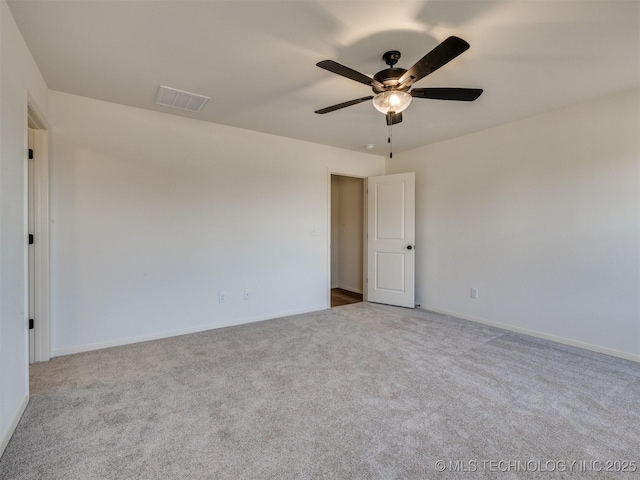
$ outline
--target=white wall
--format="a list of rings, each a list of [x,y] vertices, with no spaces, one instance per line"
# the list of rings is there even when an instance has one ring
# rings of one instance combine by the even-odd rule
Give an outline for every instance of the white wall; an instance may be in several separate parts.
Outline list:
[[[47,87],[18,29],[5,0],[0,0],[0,235],[0,454],[2,453],[28,401],[27,311],[26,306],[26,217],[25,204],[26,182],[26,153],[27,99],[41,115],[47,116]]]
[[[329,171],[337,169],[367,176],[384,172],[384,158],[89,99],[52,91],[50,95],[52,198],[52,350],[53,356],[111,345],[327,308]],[[218,292],[227,291],[227,303],[218,303]],[[252,300],[243,300],[243,289],[252,289]],[[311,226],[317,230],[317,236],[310,236]]]
[[[417,233],[417,300],[423,307],[489,323],[633,359],[640,359],[640,91],[636,89],[404,153],[387,162],[387,173],[416,171]],[[479,288],[479,300],[470,299],[470,287]]]

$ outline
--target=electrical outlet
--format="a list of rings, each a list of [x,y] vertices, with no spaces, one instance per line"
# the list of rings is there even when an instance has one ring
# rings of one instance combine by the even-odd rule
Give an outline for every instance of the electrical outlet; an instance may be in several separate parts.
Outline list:
[[[309,228],[309,236],[317,236],[317,231],[316,227],[313,226]]]
[[[476,299],[478,299],[478,293],[479,293],[477,288],[471,288],[470,294],[471,298]]]
[[[226,303],[227,299],[227,293],[225,292],[219,292],[219,303]]]
[[[244,299],[246,300],[250,300],[252,296],[252,291],[249,289],[245,289],[244,292]]]

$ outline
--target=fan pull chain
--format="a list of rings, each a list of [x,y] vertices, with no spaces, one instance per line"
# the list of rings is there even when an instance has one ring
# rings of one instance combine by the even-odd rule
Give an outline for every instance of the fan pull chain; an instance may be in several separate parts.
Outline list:
[[[393,154],[392,131],[392,125],[389,125],[388,143],[389,145],[389,158],[391,159],[393,158]]]

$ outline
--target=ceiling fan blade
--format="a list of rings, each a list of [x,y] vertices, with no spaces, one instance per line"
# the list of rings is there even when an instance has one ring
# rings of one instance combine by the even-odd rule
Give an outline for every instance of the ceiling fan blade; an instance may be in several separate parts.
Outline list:
[[[317,63],[317,66],[331,72],[369,86],[373,86],[384,87],[381,83],[368,76],[350,68],[331,60],[325,60]]]
[[[340,109],[361,103],[372,99],[374,96],[369,96],[345,102],[328,107],[315,111],[316,114],[324,114]]]
[[[392,113],[386,114],[386,124],[390,126],[390,125],[394,125],[398,123],[402,122],[402,112],[394,114],[390,114]]]
[[[446,100],[469,101],[474,101],[483,93],[483,89],[467,88],[415,88],[409,93],[415,98],[435,99]]]
[[[399,84],[404,85],[410,85],[418,81],[441,67],[468,49],[470,45],[464,40],[458,37],[450,36],[428,53],[399,78]]]

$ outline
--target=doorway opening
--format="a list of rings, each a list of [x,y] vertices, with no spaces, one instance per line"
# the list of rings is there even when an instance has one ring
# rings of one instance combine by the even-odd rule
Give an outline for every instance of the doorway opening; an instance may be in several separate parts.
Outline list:
[[[27,238],[26,279],[29,337],[29,363],[48,361],[50,357],[50,343],[49,306],[50,302],[49,265],[49,222],[48,140],[46,126],[30,103],[27,108],[28,118],[26,137],[28,146],[28,154],[25,167],[27,181],[26,198],[27,210],[26,214]]]
[[[331,236],[330,243],[331,248],[330,269],[331,274],[330,281],[330,307],[335,307],[363,301],[365,261],[365,241],[366,237],[365,216],[365,179],[361,178],[336,174],[331,174],[330,223]]]

